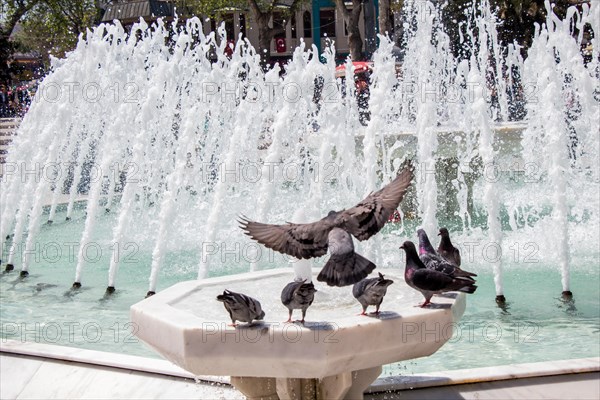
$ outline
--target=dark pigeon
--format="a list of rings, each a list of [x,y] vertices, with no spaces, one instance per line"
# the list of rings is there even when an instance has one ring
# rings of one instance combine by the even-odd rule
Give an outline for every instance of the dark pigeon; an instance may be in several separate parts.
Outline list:
[[[427,235],[423,229],[419,229],[417,232],[419,239],[419,258],[428,269],[430,269],[445,273],[454,277],[462,277],[470,279],[474,281],[472,277],[478,276],[475,274],[461,269],[457,266],[449,262],[438,254],[436,252],[431,244]]]
[[[406,241],[399,247],[405,251],[406,255],[405,282],[412,288],[421,292],[425,298],[425,302],[419,306],[424,307],[428,305],[433,295],[451,291],[458,291],[466,293],[474,293],[477,287],[472,279],[463,277],[455,277],[440,271],[426,268],[422,261],[420,260],[414,243],[410,241]]]
[[[292,282],[286,285],[282,291],[281,298],[283,305],[287,307],[289,311],[289,317],[287,322],[292,322],[292,314],[294,309],[302,309],[302,318],[299,322],[304,323],[307,309],[314,302],[314,293],[317,292],[312,282],[306,283],[306,280],[301,280]]]
[[[329,251],[331,256],[316,279],[325,282],[330,286],[344,286],[356,283],[367,277],[376,268],[372,262],[354,252],[352,236],[363,242],[380,231],[405,195],[413,178],[412,164],[408,163],[394,180],[378,191],[370,194],[358,204],[350,209],[339,211],[330,211],[328,215],[319,221],[303,224],[288,223],[281,225],[264,224],[252,221],[244,217],[239,220],[241,227],[248,236],[271,249],[297,258],[304,259],[323,256]]]
[[[441,237],[439,245],[437,249],[437,253],[445,259],[450,262],[456,266],[461,267],[461,261],[460,252],[458,248],[454,247],[450,239],[448,230],[444,227],[441,227],[438,234]]]
[[[236,321],[251,323],[255,320],[262,320],[266,316],[259,301],[253,298],[243,294],[225,290],[222,294],[217,296],[217,300],[224,303],[224,305],[229,314],[232,321],[232,326],[237,326]]]
[[[359,301],[363,309],[361,315],[366,315],[366,311],[368,306],[372,305],[376,306],[375,314],[379,314],[379,309],[385,295],[386,295],[387,289],[394,282],[389,279],[385,279],[383,274],[379,273],[377,278],[364,279],[358,283],[354,284],[352,292],[354,297]]]

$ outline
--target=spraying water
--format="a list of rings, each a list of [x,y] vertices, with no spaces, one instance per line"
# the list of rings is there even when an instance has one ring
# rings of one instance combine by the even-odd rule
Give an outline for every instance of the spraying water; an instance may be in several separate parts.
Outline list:
[[[246,40],[238,40],[232,52],[226,51],[225,30],[203,35],[198,18],[182,24],[134,24],[131,36],[119,25],[102,25],[89,34],[65,60],[57,60],[41,85],[10,152],[2,182],[0,235],[3,254],[11,265],[17,261],[22,245],[33,249],[45,214],[56,226],[59,208],[81,233],[74,264],[75,282],[81,284],[93,248],[110,248],[111,256],[106,266],[109,287],[115,288],[124,250],[133,245],[148,265],[149,293],[158,290],[161,274],[172,253],[191,252],[198,262],[190,266],[201,279],[229,265],[232,253],[244,254],[234,262],[242,271],[288,265],[251,246],[234,221],[241,214],[269,223],[284,223],[302,208],[307,222],[350,206],[391,180],[404,159],[414,159],[418,167],[416,193],[401,210],[408,220],[385,229],[394,233],[367,244],[366,254],[378,263],[398,261],[388,248],[390,237],[413,237],[416,223],[433,233],[440,225],[451,224],[457,241],[495,243],[499,257],[471,257],[477,268],[494,270],[497,295],[504,294],[502,275],[510,263],[507,247],[526,237],[537,237],[537,256],[560,269],[563,291],[569,291],[570,244],[577,242],[581,251],[592,251],[597,235],[588,243],[579,240],[598,225],[598,124],[598,44],[595,38],[592,60],[585,65],[579,51],[582,38],[572,28],[595,22],[600,8],[596,2],[579,12],[572,9],[563,22],[551,14],[545,26],[539,27],[528,57],[523,61],[515,45],[501,53],[493,15],[473,16],[468,58],[454,57],[437,8],[426,2],[426,14],[410,19],[404,60],[399,74],[392,54],[392,43],[382,37],[374,61],[369,103],[370,121],[362,126],[350,60],[346,61],[346,83],[335,77],[335,49],[326,49],[322,63],[315,47],[298,46],[284,72],[277,68],[264,73],[258,56]],[[89,91],[76,90],[48,105],[49,89],[74,81]],[[528,113],[519,126],[509,123],[511,109],[520,104]],[[98,221],[111,225],[110,237],[97,237]],[[65,166],[60,174],[28,173],[56,165]],[[36,267],[30,256],[23,257],[22,272]],[[79,196],[87,198],[84,211],[75,206]],[[533,88],[517,105],[515,95]],[[506,168],[506,160],[519,163],[519,168]],[[499,176],[485,177],[490,165]],[[528,187],[511,179],[525,176]],[[582,195],[576,187],[588,188]],[[89,97],[93,87],[99,94]]]

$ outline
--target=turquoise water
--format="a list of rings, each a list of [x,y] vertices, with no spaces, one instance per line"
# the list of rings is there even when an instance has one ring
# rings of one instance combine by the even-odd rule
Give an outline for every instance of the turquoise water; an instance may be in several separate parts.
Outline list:
[[[467,308],[450,341],[432,356],[386,366],[384,375],[408,374],[508,364],[600,356],[600,273],[598,269],[598,253],[574,255],[571,276],[574,300],[568,304],[560,298],[560,273],[554,268],[540,263],[514,263],[514,253],[506,255],[504,282],[507,307],[503,310],[496,306],[493,276],[484,263],[477,259],[464,268],[478,272],[478,291],[467,298]],[[152,357],[159,357],[130,333],[136,328],[129,322],[129,306],[141,300],[146,293],[151,259],[151,248],[142,241],[123,244],[122,260],[117,283],[117,292],[108,298],[104,296],[111,253],[111,244],[102,239],[113,222],[111,216],[99,220],[97,239],[88,249],[89,262],[83,269],[83,287],[77,291],[69,290],[74,278],[77,249],[76,243],[82,225],[83,211],[79,211],[74,220],[43,227],[30,276],[22,280],[16,272],[0,275],[0,309],[1,337],[15,340],[44,343]],[[168,253],[159,277],[159,291],[177,282],[196,278],[199,254],[194,248]],[[387,233],[382,240],[386,262],[379,268],[403,268],[403,260],[396,246],[406,239],[402,229]],[[210,270],[209,276],[226,275],[248,271],[245,263],[236,263],[231,253],[221,265]],[[448,335],[448,332],[429,332],[430,336]],[[523,261],[524,254],[516,261]]]
[[[467,297],[467,308],[452,337],[438,352],[428,358],[413,360],[388,366],[384,370],[384,375],[393,375],[490,366],[600,356],[600,340],[599,275],[581,271],[574,271],[571,276],[574,299],[571,303],[561,299],[555,271],[546,271],[530,269],[523,271],[511,271],[505,275],[507,306],[505,311],[496,306],[492,274],[479,274],[477,292]]]

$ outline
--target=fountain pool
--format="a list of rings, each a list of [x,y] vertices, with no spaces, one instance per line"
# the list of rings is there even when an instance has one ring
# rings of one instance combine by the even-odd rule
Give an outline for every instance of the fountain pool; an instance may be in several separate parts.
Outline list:
[[[505,310],[498,307],[494,299],[493,273],[484,261],[466,262],[470,269],[479,274],[477,293],[468,296],[466,312],[453,333],[442,327],[428,336],[452,335],[452,339],[436,353],[430,357],[384,366],[383,375],[407,375],[438,371],[520,363],[600,356],[600,322],[598,318],[600,277],[593,248],[575,253],[571,271],[571,284],[576,299],[564,302],[556,288],[560,280],[560,271],[532,256],[530,263],[522,261],[528,254],[521,248],[521,262],[515,262],[514,243],[507,244],[504,260],[506,267],[505,283],[508,302]],[[66,248],[60,261],[54,262],[55,253],[49,252],[33,265],[32,272],[25,280],[15,274],[5,274],[0,278],[1,324],[2,339],[53,344],[149,357],[158,356],[130,333],[136,328],[129,322],[129,306],[139,301],[146,291],[148,266],[151,260],[151,249],[140,248],[132,258],[136,263],[123,263],[123,281],[113,295],[105,296],[106,273],[110,262],[110,243],[98,241],[103,255],[96,263],[92,263],[87,273],[86,285],[77,291],[70,290],[74,259],[69,260]],[[195,251],[167,254],[168,264],[161,270],[159,290],[181,281],[195,279],[197,271],[193,266],[200,255]],[[48,243],[72,243],[80,233],[83,210],[76,210],[71,221],[44,226],[40,232],[40,240],[46,239]],[[410,233],[396,227],[383,240],[385,264],[377,268],[385,274],[387,270],[402,271],[405,257],[397,248]],[[249,269],[234,261],[234,254],[230,254],[227,261],[208,275],[215,276],[245,272]],[[270,305],[269,318],[283,321],[287,316],[287,308],[277,303]],[[361,307],[358,303],[341,305],[340,313],[357,314]],[[98,227],[99,236],[111,225],[110,217],[105,216]],[[477,237],[457,235],[456,243],[467,241],[477,242]],[[399,280],[395,289],[412,294],[412,290]],[[415,292],[412,299],[416,305],[422,299]],[[285,266],[285,260],[281,259],[279,266]],[[318,290],[327,290],[318,283]],[[395,301],[390,297],[383,304]],[[293,269],[287,267],[292,279]],[[271,267],[265,263],[259,269]],[[482,249],[486,242],[480,241]],[[281,256],[273,254],[274,260]]]

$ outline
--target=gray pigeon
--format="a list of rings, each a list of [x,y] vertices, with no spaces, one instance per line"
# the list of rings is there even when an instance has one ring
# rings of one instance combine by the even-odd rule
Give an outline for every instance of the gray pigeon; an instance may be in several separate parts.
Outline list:
[[[383,274],[379,273],[377,278],[364,279],[358,283],[354,284],[352,292],[354,297],[359,301],[363,309],[361,315],[367,315],[366,311],[369,305],[373,305],[376,306],[375,314],[379,314],[379,309],[388,288],[393,282],[393,280],[385,279]]]
[[[476,277],[476,274],[461,269],[457,266],[440,256],[433,248],[426,233],[423,229],[419,229],[417,232],[419,239],[419,258],[428,269],[431,269],[446,273],[454,277],[464,277],[474,281],[472,277]]]
[[[409,161],[396,178],[380,190],[369,195],[357,205],[349,209],[340,211],[330,211],[328,215],[319,221],[303,224],[288,223],[281,225],[266,224],[252,221],[244,217],[240,219],[240,226],[248,236],[271,249],[297,258],[304,259],[323,256],[329,251],[330,257],[318,276],[317,280],[325,282],[330,286],[344,286],[356,283],[365,278],[376,267],[371,261],[354,252],[352,236],[363,242],[378,233],[398,206],[408,189],[413,177],[413,166]]]
[[[441,237],[439,245],[437,249],[437,253],[445,259],[450,262],[456,266],[460,267],[461,261],[460,252],[458,248],[454,247],[450,239],[448,230],[444,227],[441,227],[438,234]]]
[[[229,313],[232,322],[232,326],[237,326],[236,321],[251,323],[255,320],[261,320],[266,316],[259,301],[253,298],[243,294],[234,292],[228,290],[224,290],[223,294],[217,296],[217,300],[224,303],[225,308]]]
[[[405,251],[406,255],[405,281],[412,288],[421,292],[425,298],[425,302],[419,306],[424,307],[430,304],[431,297],[435,294],[438,294],[450,291],[458,291],[466,293],[474,293],[477,287],[473,279],[466,277],[455,277],[440,271],[426,268],[422,261],[420,260],[414,243],[410,241],[406,241],[399,247]]]
[[[314,293],[317,292],[312,282],[306,283],[306,280],[299,280],[287,284],[282,291],[281,298],[283,305],[287,307],[289,311],[289,317],[287,322],[292,322],[292,314],[294,309],[302,309],[302,318],[299,322],[304,323],[307,308],[314,302]]]

